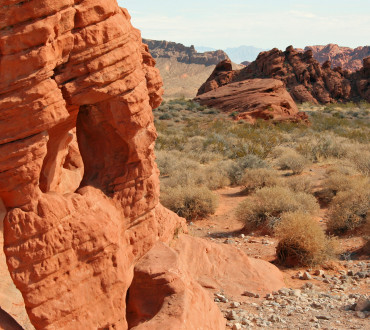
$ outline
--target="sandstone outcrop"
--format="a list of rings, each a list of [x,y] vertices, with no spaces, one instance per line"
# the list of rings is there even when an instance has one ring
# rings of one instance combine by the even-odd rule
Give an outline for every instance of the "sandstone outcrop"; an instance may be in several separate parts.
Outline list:
[[[242,119],[253,124],[257,118],[258,119],[277,121],[307,122],[308,118],[306,114],[299,111],[295,103],[290,95],[285,88],[282,81],[275,79],[250,79],[233,82],[239,71],[232,71],[231,61],[225,60],[217,65],[214,71],[206,83],[202,85],[195,100],[201,104],[220,109],[228,113],[233,113],[233,117],[238,120]]]
[[[346,70],[354,72],[360,70],[362,66],[363,59],[370,56],[370,46],[360,47],[353,49],[349,47],[342,47],[335,44],[330,44],[326,45],[322,45],[310,46],[305,47],[304,51],[311,50],[315,59],[321,64],[325,63],[326,61],[330,61],[332,68],[340,67],[344,70]]]
[[[1,31],[0,40],[0,196],[8,210],[4,223],[4,249],[12,279],[23,296],[31,322],[39,329],[126,328],[125,297],[133,276],[133,265],[157,240],[167,241],[172,238],[175,228],[184,226],[185,222],[159,205],[159,179],[153,151],[156,136],[151,109],[161,103],[162,83],[154,61],[141,41],[140,33],[131,26],[128,12],[119,8],[115,0],[101,1],[95,0],[77,1],[67,0],[54,2],[38,0],[30,2],[8,1],[2,4],[0,24]],[[73,129],[76,129],[79,152],[73,140]],[[82,180],[77,181],[82,161],[84,166]]]
[[[134,279],[130,288],[127,305],[129,326],[133,329],[167,329],[170,322],[172,329],[225,329],[225,321],[209,296],[203,288],[220,291],[230,296],[239,297],[246,289],[263,294],[276,290],[284,285],[282,275],[276,267],[264,261],[248,258],[245,253],[232,246],[226,246],[208,242],[202,239],[181,234],[174,242],[171,248],[162,243],[157,243],[146,256],[141,259],[134,269]]]
[[[146,45],[142,43],[139,31],[133,28],[127,11],[118,7],[116,0],[8,1],[1,3],[0,20],[0,197],[6,208],[4,223],[4,251],[11,278],[22,295],[29,318],[36,329],[126,329],[133,326],[145,328],[148,315],[164,329],[174,329],[168,320],[188,329],[206,327],[212,324],[214,329],[223,329],[224,318],[200,283],[202,276],[211,276],[214,268],[224,269],[231,260],[225,260],[220,252],[216,252],[206,271],[194,270],[188,245],[188,257],[181,261],[181,249],[167,247],[178,233],[187,232],[185,221],[159,204],[159,179],[154,154],[154,143],[157,135],[153,122],[152,109],[161,104],[162,81]],[[238,256],[240,268],[244,274],[240,283],[247,287],[249,281],[262,290],[277,289],[283,285],[277,269],[267,263],[258,263],[243,256]],[[148,264],[164,274],[158,280],[161,285],[153,295],[153,305],[148,313],[145,300],[136,284],[146,277],[148,290],[158,283]],[[207,257],[204,250],[197,258],[202,265]],[[131,316],[132,309],[139,319]],[[190,327],[183,324],[186,319]],[[178,282],[166,281],[172,278]]]
[[[313,58],[313,53],[310,49],[302,54],[290,46],[283,52],[275,48],[269,51],[260,53],[256,60],[245,68],[240,70],[233,70],[222,68],[222,74],[216,72],[215,77],[211,76],[199,90],[198,95],[225,84],[244,81],[249,79],[262,78],[272,78],[281,80],[295,101],[300,102],[324,103],[336,102],[357,101],[363,99],[370,101],[363,95],[367,95],[366,88],[363,81],[369,78],[365,67],[359,75],[358,72],[352,74],[339,68],[332,69],[331,65],[328,61],[321,65]],[[363,63],[367,63],[366,58]]]

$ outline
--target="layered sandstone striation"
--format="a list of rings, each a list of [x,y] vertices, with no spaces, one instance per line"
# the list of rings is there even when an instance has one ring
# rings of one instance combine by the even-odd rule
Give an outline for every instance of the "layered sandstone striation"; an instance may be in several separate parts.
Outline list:
[[[29,318],[36,329],[123,329],[144,326],[148,318],[165,329],[172,328],[169,319],[182,328],[223,329],[225,320],[202,285],[200,274],[190,262],[191,249],[168,247],[178,233],[186,232],[185,221],[163,207],[159,202],[159,179],[154,154],[154,143],[157,135],[153,122],[152,109],[161,104],[162,81],[146,45],[142,43],[139,31],[133,28],[127,10],[119,8],[115,0],[13,1],[2,1],[0,16],[0,198],[4,203],[6,213],[4,221],[4,251],[11,278],[22,294]],[[257,263],[244,256],[237,263],[245,275],[240,282],[247,286],[248,280],[265,292],[284,286],[279,271],[267,263]],[[213,259],[203,277],[211,276],[213,268],[225,269],[232,258],[224,259],[219,248],[209,247],[197,259],[200,267],[207,259],[207,251],[213,251]],[[135,284],[143,282],[153,296],[153,308],[147,313],[146,294]],[[187,258],[181,260],[182,250],[187,251]],[[149,263],[162,274],[154,273]]]
[[[361,69],[363,65],[363,59],[370,56],[370,46],[361,46],[354,49],[347,47],[338,46],[337,44],[329,44],[327,45],[321,45],[309,46],[305,47],[304,51],[311,50],[315,59],[321,64],[325,63],[326,61],[330,61],[333,68],[340,67],[344,70],[348,70],[353,72],[357,71]]]
[[[308,118],[306,114],[299,111],[295,103],[290,95],[287,91],[282,81],[275,79],[248,79],[234,82],[238,76],[239,71],[233,71],[232,66],[230,61],[226,60],[217,65],[214,71],[204,85],[199,89],[198,94],[195,100],[201,104],[216,108],[233,115],[234,119],[238,120],[242,119],[250,123],[254,123],[256,119],[270,120],[275,121],[308,122]]]
[[[240,82],[251,79],[259,78],[263,79],[270,78],[281,80],[290,93],[294,100],[298,102],[327,103],[335,102],[358,101],[362,99],[370,101],[366,95],[369,88],[368,82],[370,77],[366,68],[368,58],[363,59],[364,67],[359,71],[351,73],[340,68],[331,69],[331,63],[327,61],[322,65],[314,59],[312,50],[302,53],[289,46],[284,52],[275,48],[269,51],[260,53],[256,60],[245,68],[240,70],[231,70],[229,66],[222,65],[222,74],[215,72],[201,87],[198,92],[199,95],[218,87],[229,83]]]
[[[0,196],[8,211],[4,223],[4,249],[12,279],[22,293],[31,322],[38,328],[78,329],[109,328],[126,328],[125,297],[133,276],[133,265],[157,240],[167,241],[172,238],[175,228],[183,227],[185,222],[159,205],[159,179],[153,151],[156,132],[153,123],[152,108],[160,104],[163,91],[160,77],[146,46],[142,44],[139,31],[132,27],[127,11],[120,9],[115,0],[57,1],[36,0],[31,2],[11,1],[2,2],[0,25],[0,133]],[[74,139],[75,128],[78,144]]]

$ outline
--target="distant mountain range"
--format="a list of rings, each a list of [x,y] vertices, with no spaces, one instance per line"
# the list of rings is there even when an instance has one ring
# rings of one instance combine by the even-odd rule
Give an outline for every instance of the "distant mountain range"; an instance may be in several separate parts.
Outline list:
[[[224,49],[230,59],[234,62],[239,64],[240,63],[247,61],[251,62],[255,60],[260,52],[268,50],[266,49],[258,48],[253,46],[249,46],[243,45],[242,46],[229,48]],[[200,46],[195,46],[195,49],[199,52],[215,51],[216,49],[210,47]]]

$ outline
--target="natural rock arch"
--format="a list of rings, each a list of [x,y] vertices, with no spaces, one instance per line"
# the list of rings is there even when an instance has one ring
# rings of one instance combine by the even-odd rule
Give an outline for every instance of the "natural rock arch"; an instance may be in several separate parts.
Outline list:
[[[261,292],[282,287],[282,277],[275,267],[263,262],[250,262],[247,256],[231,248],[224,257],[220,257],[222,248],[198,241],[196,261],[206,268],[189,267],[193,239],[185,237],[178,240],[179,246],[173,249],[164,244],[174,240],[175,233],[186,232],[186,222],[159,204],[159,179],[154,154],[155,131],[152,109],[160,105],[162,92],[161,79],[146,46],[142,44],[139,31],[132,27],[127,11],[118,7],[116,0],[37,0],[29,1],[7,0],[2,3],[0,15],[0,196],[8,210],[4,222],[4,250],[12,280],[22,293],[30,320],[37,329],[127,329],[126,308],[126,294],[136,275],[133,291],[140,292],[140,273],[148,272],[149,288],[156,284],[156,274],[152,274],[153,263],[163,276],[159,290],[171,291],[157,315],[141,315],[142,297],[131,297],[128,301],[135,314],[135,326],[149,329],[171,327],[168,321],[171,317],[180,329],[223,329],[225,322],[223,316],[196,278],[212,275],[214,269],[220,269],[220,286],[231,276],[225,263],[234,255],[238,256],[239,267],[252,270],[241,272],[240,284],[246,288],[257,283]],[[75,129],[81,157],[74,137]],[[214,261],[206,263],[209,253]],[[180,258],[181,251],[187,252]]]

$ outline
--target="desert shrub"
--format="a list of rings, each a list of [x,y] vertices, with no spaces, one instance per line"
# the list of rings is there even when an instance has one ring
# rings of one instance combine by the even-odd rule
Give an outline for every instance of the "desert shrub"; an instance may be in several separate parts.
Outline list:
[[[158,167],[160,171],[161,176],[167,176],[171,174],[176,168],[180,166],[181,160],[181,155],[179,152],[175,151],[170,151],[172,152],[159,150],[157,151],[156,152],[156,162]]]
[[[282,170],[291,170],[295,174],[300,174],[308,164],[309,163],[307,159],[305,157],[298,153],[293,149],[288,149],[288,148],[277,158],[276,163]]]
[[[366,221],[364,227],[364,237],[365,241],[364,252],[366,253],[370,253],[370,214],[369,211],[366,217]]]
[[[336,136],[332,133],[320,133],[320,135],[315,134],[302,137],[298,142],[296,146],[296,150],[307,158],[315,162],[330,158],[341,158],[345,156],[347,152],[346,148],[344,147],[346,139]]]
[[[281,180],[277,171],[272,169],[262,168],[253,168],[251,169],[247,169],[241,179],[239,183],[244,187],[243,191],[246,193],[249,193],[261,188],[266,187],[270,187],[275,186],[281,183]]]
[[[312,182],[308,176],[297,176],[295,177],[289,177],[285,182],[286,186],[290,189],[295,192],[300,192],[311,193],[312,189]]]
[[[349,152],[348,157],[348,158],[352,160],[357,170],[363,174],[367,176],[370,176],[370,150],[362,150],[352,149],[352,152]]]
[[[271,233],[274,227],[280,220],[281,214],[285,212],[292,212],[299,211],[310,214],[315,214],[319,208],[315,198],[311,195],[303,192],[294,192],[285,187],[277,186],[273,187],[265,187],[258,190],[249,198],[245,200],[237,207],[236,214],[238,220],[242,222],[247,230],[263,229]]]
[[[370,185],[364,185],[348,190],[339,192],[332,200],[329,210],[329,217],[327,224],[328,231],[333,233],[340,234],[356,229],[365,225],[367,216],[368,216],[370,203]]]
[[[174,116],[168,113],[165,113],[160,116],[159,117],[160,120],[168,120],[172,118]]]
[[[226,170],[221,167],[218,166],[218,164],[214,164],[216,165],[211,165],[203,167],[202,174],[204,179],[204,183],[209,189],[213,190],[222,188],[231,184],[227,174]]]
[[[246,156],[232,160],[228,160],[220,162],[218,166],[226,172],[229,179],[231,185],[238,185],[240,184],[246,169],[261,168],[267,168],[268,164],[257,156],[255,155],[246,155]]]
[[[336,241],[325,234],[319,223],[313,220],[312,216],[306,213],[297,212],[282,213],[281,220],[275,229],[275,234],[279,240],[276,250],[278,260],[284,264],[290,266],[300,265],[303,266],[311,266],[321,264],[334,256],[336,249]]]
[[[164,189],[161,193],[161,201],[163,205],[187,220],[195,220],[214,213],[217,206],[217,196],[211,192],[207,187],[188,186],[184,187],[178,186],[177,187]]]
[[[341,167],[336,167],[328,171],[328,176],[325,180],[323,185],[323,189],[317,192],[316,193],[317,197],[325,204],[329,204],[332,200],[339,192],[346,191],[351,191],[356,190],[361,187],[369,186],[369,179],[365,177],[358,175],[348,175],[354,173],[349,168]]]

